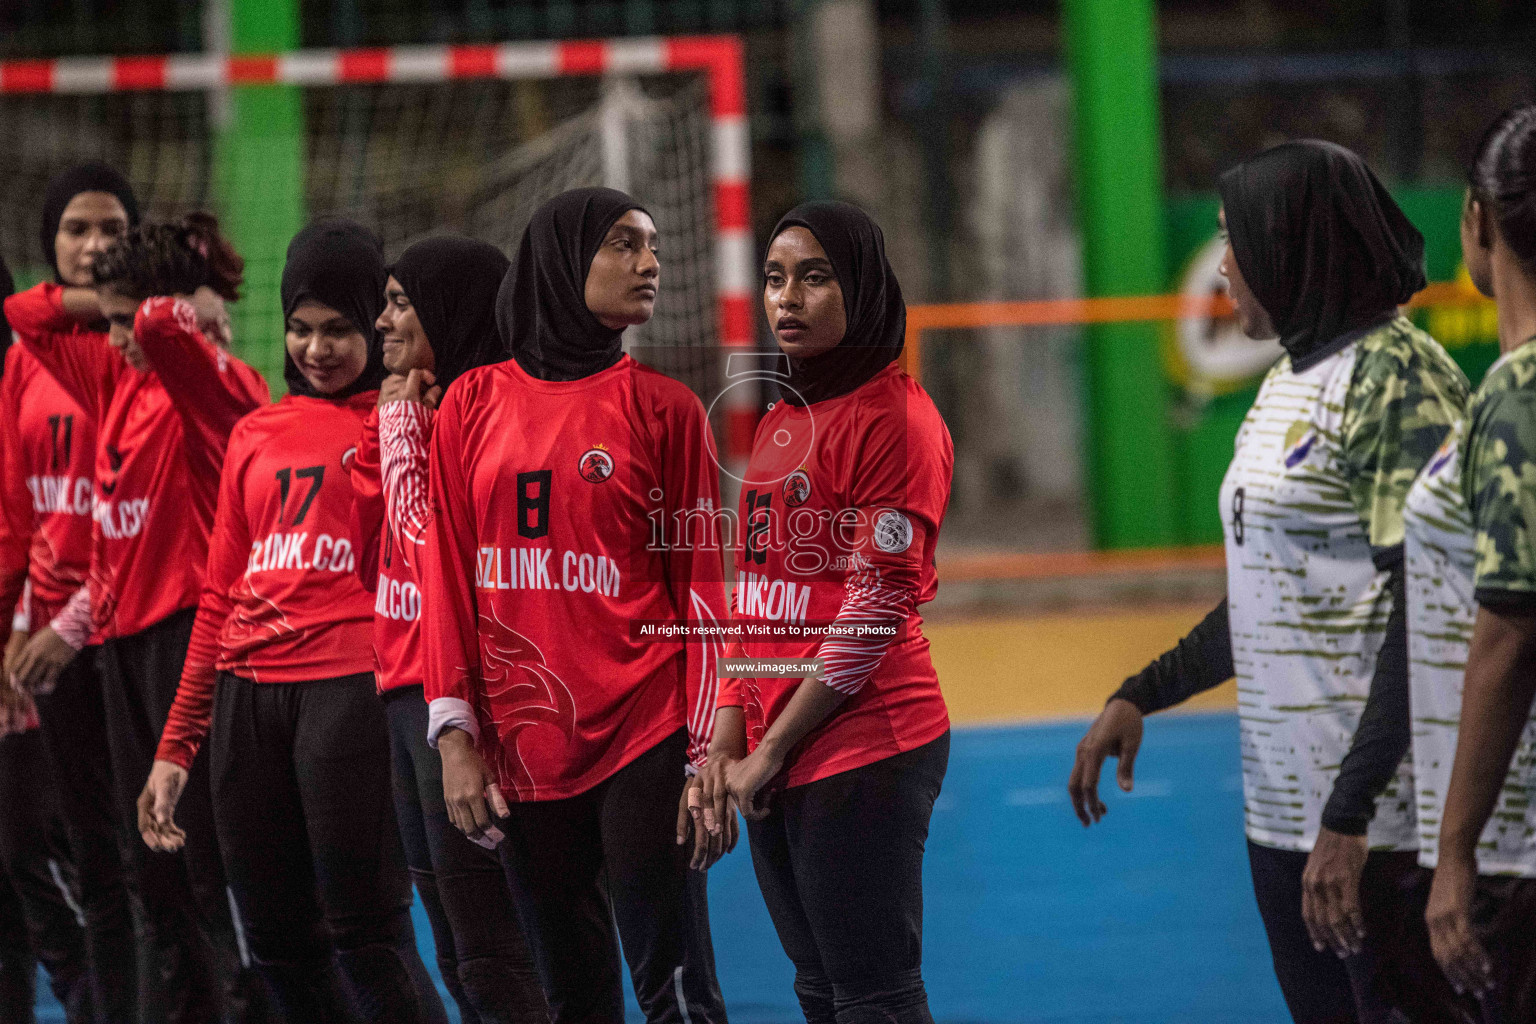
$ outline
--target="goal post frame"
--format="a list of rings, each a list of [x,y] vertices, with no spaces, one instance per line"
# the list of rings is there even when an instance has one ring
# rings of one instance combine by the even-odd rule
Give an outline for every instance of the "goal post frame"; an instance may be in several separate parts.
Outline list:
[[[755,259],[751,230],[749,126],[747,122],[744,47],[739,35],[702,35],[342,49],[300,49],[263,53],[195,53],[149,56],[71,57],[0,61],[0,96],[33,93],[82,94],[136,91],[213,91],[251,86],[324,86],[401,83],[419,84],[483,78],[523,80],[698,72],[706,79],[710,126],[710,203],[713,215],[717,337],[723,354],[753,347],[755,334],[751,298]],[[723,428],[728,459],[740,458],[750,447],[757,411],[746,388],[728,390]]]

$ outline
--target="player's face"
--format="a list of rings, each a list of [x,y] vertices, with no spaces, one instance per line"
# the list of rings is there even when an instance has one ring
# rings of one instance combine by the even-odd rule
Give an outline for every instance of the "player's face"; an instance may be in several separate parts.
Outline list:
[[[1228,281],[1230,296],[1234,305],[1240,329],[1247,337],[1257,340],[1272,339],[1277,333],[1268,314],[1255,296],[1243,277],[1229,238],[1218,270]],[[1228,234],[1224,208],[1219,213],[1219,224],[1224,237]]]
[[[1464,261],[1472,282],[1481,294],[1494,299],[1492,264],[1493,228],[1484,205],[1473,199],[1469,189],[1464,201],[1460,227],[1460,237]]]
[[[386,305],[375,324],[382,337],[383,365],[391,374],[404,375],[413,369],[435,370],[435,360],[433,351],[412,304],[399,282],[392,275],[388,280],[385,293]]]
[[[781,350],[792,357],[814,356],[835,347],[845,335],[847,321],[842,292],[831,263],[821,245],[808,229],[794,225],[781,233],[772,242],[765,261],[764,307],[767,317]]]
[[[120,200],[109,192],[81,192],[73,197],[63,212],[54,241],[56,263],[65,284],[88,287],[92,285],[91,264],[95,257],[125,233],[128,228],[128,216]]]
[[[285,341],[288,354],[310,385],[321,395],[335,394],[349,386],[362,374],[367,362],[367,341],[361,332],[339,312],[321,303],[309,300],[300,304],[288,318]]]
[[[135,317],[140,303],[137,299],[124,295],[111,287],[105,287],[99,290],[98,299],[103,313],[109,324],[108,340],[110,345],[121,353],[126,361],[133,369],[143,372],[148,371],[148,364],[141,348],[136,341],[134,330]]]
[[[610,228],[590,266],[584,289],[584,299],[588,308],[604,326],[616,330],[647,322],[653,314],[659,277],[658,234],[651,216],[639,210],[630,210]]]

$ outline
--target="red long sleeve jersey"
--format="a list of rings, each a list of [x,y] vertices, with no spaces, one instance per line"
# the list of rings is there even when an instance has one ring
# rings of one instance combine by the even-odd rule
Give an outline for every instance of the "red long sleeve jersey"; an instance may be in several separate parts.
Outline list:
[[[135,337],[153,370],[136,372],[107,344],[105,334],[81,328],[63,311],[60,286],[45,283],[5,299],[5,313],[21,341],[97,426],[94,525],[89,577],[92,625],[97,640],[134,634],[176,612],[197,605],[218,488],[218,477],[230,432],[239,418],[270,399],[265,381],[255,370],[201,337],[189,304],[165,297],[146,300],[135,318]]]
[[[380,692],[423,683],[420,618],[421,600],[419,574],[428,516],[428,448],[434,412],[416,402],[392,402],[372,412],[366,421],[352,469],[354,493],[353,535],[359,554],[359,576],[364,587],[375,593],[373,642]],[[381,443],[381,417],[385,435]]]
[[[361,429],[378,395],[371,390],[343,401],[289,396],[242,419],[233,432],[223,470],[205,580],[182,677],[156,756],[188,767],[208,730],[217,670],[225,670],[258,683],[289,683],[329,679],[371,671],[372,601],[357,579],[356,553],[350,538],[353,492],[350,471]]]
[[[569,798],[596,785],[686,723],[694,763],[704,757],[717,705],[716,660],[724,645],[712,637],[658,638],[645,632],[648,623],[725,622],[723,567],[719,543],[668,547],[652,541],[655,524],[681,511],[718,512],[718,472],[705,411],[688,388],[625,357],[616,366],[576,382],[548,382],[532,378],[513,361],[473,370],[452,384],[437,415],[431,445],[431,518],[422,574],[424,667],[434,721],[445,704],[473,714],[467,724],[509,798],[525,801]]]
[[[842,632],[807,638],[746,639],[731,648],[731,656],[825,659],[823,682],[850,695],[836,713],[806,737],[791,760],[785,784],[801,785],[911,750],[940,736],[950,725],[917,608],[936,594],[935,550],[950,491],[954,451],[947,428],[926,392],[894,364],[851,393],[804,408],[778,402],[758,425],[740,504],[743,536],[736,552],[732,612],[747,630],[835,623]],[[754,749],[789,702],[802,677],[741,679],[749,746]]]
[[[93,468],[95,457],[95,423],[24,347],[15,344],[7,351],[0,386],[0,557],[0,638],[7,634],[27,579],[31,581],[29,617],[32,630],[47,624],[85,580],[92,548]]]

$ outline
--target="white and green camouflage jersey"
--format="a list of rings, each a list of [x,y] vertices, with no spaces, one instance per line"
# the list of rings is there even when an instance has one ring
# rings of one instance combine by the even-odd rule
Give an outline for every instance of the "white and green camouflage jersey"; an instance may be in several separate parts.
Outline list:
[[[1468,389],[1465,378],[1440,345],[1400,316],[1363,333],[1344,348],[1298,374],[1286,356],[1269,373],[1237,436],[1234,458],[1222,485],[1232,645],[1239,695],[1247,836],[1256,843],[1282,850],[1310,851],[1319,831],[1321,815],[1364,708],[1391,609],[1388,572],[1379,570],[1372,556],[1392,557],[1403,539],[1402,510],[1410,486],[1464,410]],[[1406,760],[1379,798],[1368,834],[1373,849],[1410,850],[1417,845],[1411,765]]]
[[[1420,862],[1433,868],[1437,860],[1440,823],[1456,747],[1465,668],[1480,593],[1536,594],[1536,342],[1529,342],[1496,362],[1471,400],[1467,415],[1413,486],[1405,513],[1411,701]],[[1524,732],[1495,809],[1479,840],[1478,855],[1480,873],[1536,877],[1536,719],[1534,713]]]

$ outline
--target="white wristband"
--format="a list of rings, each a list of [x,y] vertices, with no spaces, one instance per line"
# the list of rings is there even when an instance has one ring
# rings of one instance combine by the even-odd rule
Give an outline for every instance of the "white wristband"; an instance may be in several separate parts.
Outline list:
[[[471,706],[465,700],[449,697],[440,697],[429,702],[429,722],[427,738],[429,745],[436,750],[440,734],[447,728],[457,728],[467,733],[477,742],[479,737],[479,726]]]

